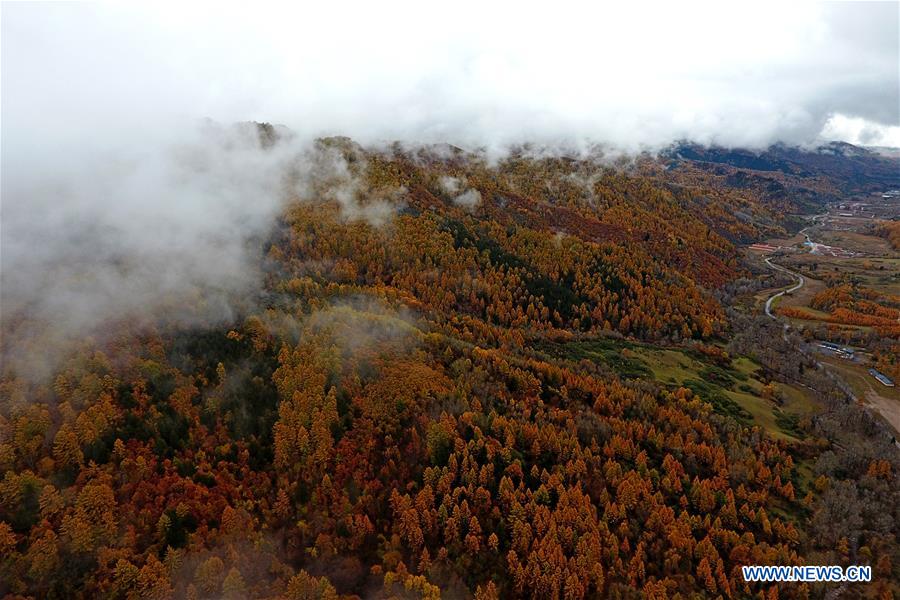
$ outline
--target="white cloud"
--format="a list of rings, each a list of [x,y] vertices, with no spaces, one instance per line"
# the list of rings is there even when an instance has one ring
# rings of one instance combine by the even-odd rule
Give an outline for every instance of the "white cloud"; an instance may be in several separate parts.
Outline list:
[[[439,181],[439,185],[444,192],[452,197],[452,201],[456,204],[470,210],[478,206],[481,201],[481,193],[476,189],[468,187],[468,183],[465,177],[442,176]]]
[[[800,142],[815,139],[833,114],[866,120],[867,127],[898,126],[898,3],[623,3],[491,4],[464,2],[451,6],[405,2],[384,5],[358,2],[309,5],[159,4],[130,5],[35,4],[3,5],[3,136],[21,152],[26,146],[108,136],[124,127],[129,135],[144,135],[177,118],[207,116],[223,122],[253,119],[285,123],[304,135],[341,133],[365,141],[389,139],[495,146],[518,141],[596,140],[628,147],[657,146],[682,137],[731,145],[762,145],[777,140]]]
[[[465,185],[465,181],[461,178],[449,176],[442,176],[439,181],[440,188],[447,194],[457,194]]]
[[[878,125],[859,117],[848,117],[844,115],[836,114],[827,121],[821,135],[826,139],[842,140],[858,145],[891,147],[900,148],[900,125],[888,126]]]
[[[479,191],[475,189],[469,189],[454,198],[454,203],[469,209],[471,209],[479,205],[481,201],[481,195]]]

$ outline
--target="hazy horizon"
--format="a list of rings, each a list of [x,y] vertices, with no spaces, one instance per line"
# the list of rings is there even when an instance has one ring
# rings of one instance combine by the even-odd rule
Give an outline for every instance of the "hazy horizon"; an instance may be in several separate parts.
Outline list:
[[[530,3],[513,11],[464,3],[451,11],[405,3],[386,8],[363,5],[288,9],[265,4],[255,9],[194,4],[174,9],[149,5],[65,4],[4,4],[2,17],[3,158],[22,162],[53,147],[115,147],[168,135],[196,119],[209,118],[223,123],[253,120],[284,124],[302,136],[345,135],[364,142],[402,141],[496,147],[525,142],[548,144],[599,142],[629,150],[658,148],[679,139],[728,146],[762,147],[772,143],[805,144],[832,139],[867,145],[900,146],[900,3],[847,3],[646,5],[586,8],[574,2],[547,12]]]

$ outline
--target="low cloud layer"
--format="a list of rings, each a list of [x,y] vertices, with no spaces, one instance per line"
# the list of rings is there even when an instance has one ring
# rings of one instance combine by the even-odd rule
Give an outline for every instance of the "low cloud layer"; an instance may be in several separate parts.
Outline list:
[[[0,354],[16,351],[14,342],[39,337],[52,346],[87,335],[103,336],[125,324],[140,326],[163,322],[189,324],[231,322],[240,311],[252,310],[261,287],[266,239],[285,205],[290,202],[336,202],[347,221],[364,220],[377,227],[388,221],[403,201],[405,189],[370,190],[362,183],[367,167],[365,161],[348,162],[338,147],[298,139],[288,131],[261,127],[254,123],[223,125],[204,120],[167,135],[155,135],[142,146],[122,143],[101,150],[86,140],[87,152],[64,155],[49,150],[41,166],[8,175],[4,170],[0,283],[0,323],[7,332]],[[40,364],[27,367],[40,373]],[[30,355],[31,363],[43,358]]]
[[[284,123],[304,136],[347,135],[362,141],[447,142],[470,147],[567,140],[609,143],[627,148],[656,147],[683,138],[724,145],[761,146],[779,140],[798,144],[813,141],[823,132],[853,137],[850,140],[900,144],[900,84],[898,84],[898,3],[666,3],[610,6],[581,3],[484,6],[483,3],[459,3],[450,8],[398,2],[389,7],[368,3],[290,7],[192,4],[116,7],[110,5],[3,5],[4,147],[11,143],[19,153],[48,143],[76,144],[88,135],[101,141],[125,128],[128,135],[151,132],[180,118],[209,117],[221,122],[253,120]],[[825,124],[836,117],[863,120],[874,133],[860,139],[851,131]]]
[[[413,2],[386,7],[375,3],[295,8],[238,5],[134,6],[23,3],[2,5],[2,318],[14,318],[23,310],[76,335],[113,320],[151,318],[160,307],[201,306],[207,318],[229,319],[234,310],[231,300],[258,282],[258,238],[265,235],[286,199],[319,197],[338,201],[346,218],[385,224],[403,201],[403,189],[359,201],[365,190],[340,154],[311,146],[315,136],[347,135],[361,142],[447,143],[496,151],[521,142],[578,149],[598,142],[623,151],[659,148],[680,139],[734,146],[760,147],[776,141],[805,144],[832,137],[872,145],[900,145],[897,3],[768,4],[707,4],[585,8],[580,5],[486,7],[476,3],[431,8]],[[251,120],[283,123],[295,133],[288,143],[270,146],[252,128],[214,126]],[[474,209],[481,197],[462,179],[444,190],[459,204]]]
[[[449,195],[454,203],[468,209],[473,209],[481,203],[481,194],[477,189],[469,188],[465,178],[446,176],[440,179],[439,183],[443,192]]]

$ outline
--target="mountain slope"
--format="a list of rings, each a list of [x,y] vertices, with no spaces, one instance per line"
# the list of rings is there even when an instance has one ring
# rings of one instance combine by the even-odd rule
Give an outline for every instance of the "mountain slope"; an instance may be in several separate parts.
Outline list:
[[[241,298],[230,321],[191,324],[160,318],[155,324],[109,323],[101,334],[80,339],[49,380],[32,380],[6,364],[0,384],[0,592],[26,596],[193,597],[479,597],[741,597],[768,591],[742,581],[741,564],[820,564],[864,557],[862,545],[890,558],[876,567],[881,589],[890,593],[898,549],[895,527],[856,528],[833,517],[845,505],[871,521],[896,509],[897,454],[874,438],[854,452],[847,480],[813,479],[809,466],[819,455],[839,461],[810,419],[792,424],[792,436],[771,437],[734,399],[737,390],[757,403],[778,388],[777,371],[723,349],[735,337],[753,335],[760,356],[777,351],[788,362],[780,327],[732,316],[714,293],[746,273],[735,245],[795,226],[783,213],[811,207],[785,194],[729,184],[730,178],[761,172],[693,159],[641,157],[617,165],[604,159],[511,155],[494,164],[482,156],[449,147],[366,149],[345,138],[320,139],[302,160],[309,173],[266,236],[252,241],[261,279],[252,296]],[[799,158],[784,150],[778,179],[809,190],[834,189],[846,176],[795,173]],[[697,377],[680,383],[658,377],[637,354],[669,352]],[[260,153],[279,147],[279,130],[261,126]],[[833,411],[853,410],[826,389],[821,398]],[[782,586],[783,597],[807,597],[807,587]],[[51,347],[45,339],[22,339],[32,348]]]

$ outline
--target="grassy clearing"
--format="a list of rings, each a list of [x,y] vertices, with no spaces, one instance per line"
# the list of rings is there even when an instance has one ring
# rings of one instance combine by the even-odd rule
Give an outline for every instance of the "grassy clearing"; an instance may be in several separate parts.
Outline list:
[[[678,350],[645,347],[635,352],[651,369],[656,380],[662,383],[687,387],[711,403],[718,412],[729,415],[746,424],[755,424],[762,427],[775,437],[786,439],[798,439],[802,436],[797,425],[802,417],[815,411],[815,403],[805,389],[779,383],[775,384],[776,394],[783,399],[781,406],[763,396],[764,382],[760,380],[761,366],[746,357],[739,357],[726,367],[714,365]]]
[[[813,468],[815,460],[812,458],[798,460],[795,464],[796,468],[792,482],[795,488],[795,496],[800,498],[806,495],[806,493],[813,491],[813,483],[816,477]]]
[[[830,356],[820,356],[819,360],[828,366],[828,368],[838,374],[850,387],[859,401],[872,407],[895,431],[900,432],[900,390],[896,387],[886,387],[876,381],[868,372],[868,365],[844,360]]]
[[[816,280],[852,279],[883,294],[892,295],[900,295],[900,258],[896,258],[896,251],[889,256],[871,257],[862,256],[849,258],[807,254],[795,254],[785,258],[782,262],[786,266]],[[854,233],[854,239],[865,240],[875,240],[871,243],[879,244],[884,241],[879,238]],[[845,245],[850,250],[859,251],[859,246]],[[815,282],[807,280],[807,284],[815,286]]]
[[[563,344],[545,344],[539,349],[553,357],[571,361],[590,360],[604,364],[624,378],[638,379],[652,379],[669,388],[686,387],[711,404],[716,412],[729,416],[746,425],[759,425],[776,438],[794,441],[803,437],[798,425],[800,419],[816,410],[815,402],[806,390],[798,387],[775,383],[775,395],[781,398],[781,405],[766,397],[761,366],[747,357],[739,357],[726,364],[717,364],[711,359],[698,352],[679,348],[669,348],[611,339],[577,340]]]
[[[900,390],[896,387],[886,387],[876,381],[868,372],[868,365],[851,362],[828,356],[821,356],[820,360],[834,370],[844,378],[859,398],[864,398],[868,392],[873,392],[900,403]]]
[[[626,342],[601,338],[600,339],[580,340],[562,344],[547,344],[540,348],[552,356],[574,361],[589,360],[604,363],[622,377],[627,379],[644,378],[650,378],[653,374],[646,364],[633,355],[633,349],[637,345]]]
[[[812,396],[809,390],[793,385],[783,384],[779,384],[779,391],[783,399],[783,405],[786,410],[804,415],[814,414],[818,409],[818,405]]]
[[[806,238],[802,234],[798,233],[789,237],[771,238],[767,239],[764,243],[775,246],[781,246],[785,247],[798,246],[802,245]]]
[[[889,256],[895,254],[886,240],[882,238],[852,231],[834,230],[822,230],[816,239],[822,243],[872,255]]]
[[[805,275],[804,280],[804,286],[797,290],[785,294],[778,299],[784,306],[807,306],[815,295],[826,289],[826,284],[818,279]]]

